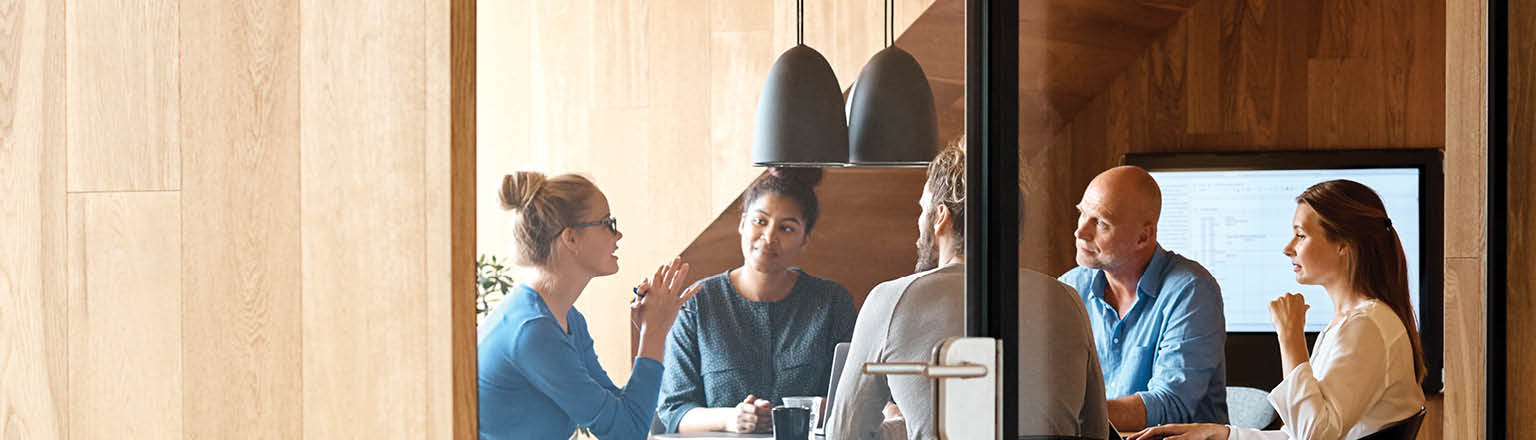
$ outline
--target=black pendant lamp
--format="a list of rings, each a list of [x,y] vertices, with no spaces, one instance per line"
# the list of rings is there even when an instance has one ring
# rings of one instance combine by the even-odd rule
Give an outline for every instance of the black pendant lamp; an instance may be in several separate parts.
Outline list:
[[[803,44],[804,4],[801,0],[797,4],[797,45],[781,55],[771,69],[762,90],[756,111],[752,159],[755,166],[822,167],[838,167],[846,165],[849,156],[848,129],[845,119],[841,88],[829,63],[819,52]]]
[[[867,167],[890,166],[926,166],[937,153],[939,145],[936,112],[931,89],[925,74],[916,59],[906,51],[894,46],[894,0],[886,0],[886,48],[875,54],[867,63],[850,91],[847,112],[850,147],[850,165]]]

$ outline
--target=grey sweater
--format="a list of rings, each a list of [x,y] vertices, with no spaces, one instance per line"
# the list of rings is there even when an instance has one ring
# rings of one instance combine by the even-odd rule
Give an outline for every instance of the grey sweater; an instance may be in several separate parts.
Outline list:
[[[859,367],[866,362],[931,362],[933,346],[947,338],[964,336],[965,265],[954,264],[879,284],[873,289],[860,311],[846,365],[841,375],[829,419],[828,440],[879,439],[883,405],[893,400],[902,411],[909,439],[936,439],[932,382],[927,377],[864,375]],[[1071,288],[1046,275],[1020,269],[1019,274],[1019,414],[1019,435],[1070,435],[1104,439],[1109,433],[1103,381],[1087,316],[1080,299]]]

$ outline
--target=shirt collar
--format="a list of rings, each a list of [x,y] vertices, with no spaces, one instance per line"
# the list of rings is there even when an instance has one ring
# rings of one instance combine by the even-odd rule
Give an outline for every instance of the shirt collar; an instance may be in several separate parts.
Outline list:
[[[1137,285],[1138,295],[1144,294],[1154,298],[1159,295],[1169,257],[1169,253],[1158,244],[1142,275],[1138,280]],[[1107,274],[1101,269],[1095,269],[1092,284],[1092,294],[1102,301],[1107,293]]]
[[[1168,255],[1170,253],[1157,244],[1152,257],[1137,284],[1137,291],[1152,297],[1156,297],[1160,292],[1164,278],[1165,270],[1169,260]]]

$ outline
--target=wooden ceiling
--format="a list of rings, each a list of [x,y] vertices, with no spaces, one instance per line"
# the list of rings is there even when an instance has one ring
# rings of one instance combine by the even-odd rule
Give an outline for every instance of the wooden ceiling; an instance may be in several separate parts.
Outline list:
[[[1197,0],[1020,0],[1020,135],[1022,143],[1034,139],[1046,140],[1103,90],[1194,4]],[[898,39],[896,44],[911,53],[919,60],[930,80],[939,114],[942,139],[953,139],[963,131],[964,111],[964,0],[937,0]]]

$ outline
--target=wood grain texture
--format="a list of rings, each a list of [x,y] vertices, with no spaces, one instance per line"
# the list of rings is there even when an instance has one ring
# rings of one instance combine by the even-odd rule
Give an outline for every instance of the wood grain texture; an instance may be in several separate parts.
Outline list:
[[[1526,2],[1511,2],[1508,6],[1508,78],[1507,100],[1508,156],[1507,221],[1507,274],[1506,345],[1507,391],[1506,424],[1512,439],[1536,439],[1536,433],[1526,428],[1529,415],[1536,412],[1536,356],[1529,348],[1536,344],[1536,329],[1530,324],[1536,313],[1536,250],[1536,204],[1529,199],[1536,190],[1536,155],[1536,122],[1536,71],[1536,7]]]
[[[303,435],[307,438],[421,438],[426,436],[428,351],[426,253],[426,27],[422,1],[302,0],[301,5],[300,66],[301,155],[303,288],[302,307]]]
[[[1380,75],[1382,66],[1378,62],[1365,58],[1316,58],[1308,61],[1308,147],[1313,148],[1332,148],[1388,145],[1386,133],[1386,101],[1384,97],[1384,84]]]
[[[69,414],[70,434],[76,438],[182,438],[183,431],[182,299],[181,231],[179,219],[167,213],[180,212],[180,197],[175,192],[71,194],[69,209],[70,282],[69,293]]]
[[[299,108],[299,21],[297,0],[230,4],[186,1],[181,10],[181,111],[188,116],[181,125],[182,201],[184,274],[180,284],[187,295],[182,304],[185,339],[181,349],[187,373],[184,394],[186,436],[196,438],[302,438],[301,280]]]
[[[58,153],[64,144],[61,136],[63,87],[58,79],[62,65],[62,50],[54,36],[62,34],[62,9],[45,1],[0,1],[0,67],[0,112],[0,191],[0,307],[6,317],[0,319],[0,352],[8,354],[0,358],[0,414],[7,414],[0,424],[0,438],[57,438],[67,434],[67,327],[62,279],[65,238],[63,224],[63,160]]]
[[[91,191],[173,190],[180,188],[180,112],[178,107],[179,19],[178,2],[164,0],[133,2],[119,0],[70,0],[66,9],[68,132],[68,185],[70,192]]]
[[[70,438],[67,400],[69,395],[68,275],[67,200],[67,146],[66,81],[65,10],[56,2],[33,2],[28,4],[46,4],[43,89],[46,94],[40,113],[43,117],[43,157],[41,174],[42,258],[42,288],[39,292],[43,297],[46,341],[49,347],[48,368],[57,421],[55,425],[61,437]]]
[[[1487,17],[1486,2],[1474,0],[1446,0],[1445,5],[1445,144],[1446,209],[1445,254],[1447,258],[1445,304],[1445,410],[1443,436],[1448,439],[1479,438],[1485,436],[1485,383],[1486,341],[1483,336],[1486,293],[1482,291],[1486,248],[1487,209],[1485,199],[1487,132],[1486,126],[1488,103],[1486,87]]]
[[[1445,303],[1444,314],[1445,378],[1443,436],[1448,439],[1463,438],[1478,438],[1485,435],[1482,429],[1485,410],[1484,393],[1486,382],[1483,366],[1485,355],[1484,323],[1485,303],[1484,278],[1485,268],[1483,258],[1447,258],[1445,265]]]
[[[426,432],[428,438],[474,439],[477,435],[477,407],[475,317],[475,168],[476,1],[470,0],[427,4],[427,76],[426,199],[427,245],[426,249],[427,309]]]

